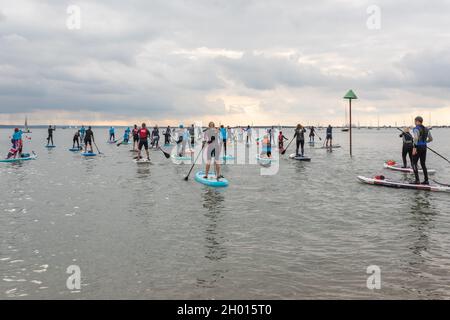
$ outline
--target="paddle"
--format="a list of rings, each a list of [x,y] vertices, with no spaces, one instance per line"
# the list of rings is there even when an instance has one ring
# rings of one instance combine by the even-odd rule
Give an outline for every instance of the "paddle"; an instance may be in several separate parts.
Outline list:
[[[281,153],[283,156],[287,150],[288,149],[290,145],[293,141],[295,137],[295,135],[291,140],[287,146]]]
[[[450,160],[440,154],[431,148],[427,146],[427,149],[434,153],[441,158],[449,163],[450,163]],[[404,134],[406,134],[406,132],[405,132],[401,129],[397,127],[396,129],[397,129],[403,133]]]
[[[188,181],[190,173],[191,173],[199,157],[202,153],[202,151],[204,147],[206,144],[205,142],[202,146],[202,147],[199,153],[195,159],[194,162],[191,167],[187,175],[184,179],[186,181]]]
[[[101,152],[100,151],[95,141],[95,139],[93,142],[99,154],[104,154]],[[87,149],[87,146],[86,147]]]
[[[164,155],[167,159],[170,158],[170,154],[166,152],[159,146],[158,149],[162,151]]]
[[[121,145],[124,141],[123,140],[121,141],[115,145],[117,145],[117,147]]]
[[[439,185],[447,187],[450,187],[450,185],[448,184],[444,184],[439,182],[435,180],[431,180],[434,182]]]

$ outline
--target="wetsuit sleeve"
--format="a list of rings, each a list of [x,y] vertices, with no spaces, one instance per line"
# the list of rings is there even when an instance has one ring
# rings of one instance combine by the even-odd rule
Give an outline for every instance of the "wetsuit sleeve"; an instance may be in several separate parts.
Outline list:
[[[413,142],[415,146],[416,146],[419,140],[419,130],[415,129],[413,131]]]

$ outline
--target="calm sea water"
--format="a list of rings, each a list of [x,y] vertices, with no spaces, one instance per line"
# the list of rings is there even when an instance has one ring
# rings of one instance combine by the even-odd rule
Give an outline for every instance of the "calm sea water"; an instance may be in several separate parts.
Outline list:
[[[450,298],[450,195],[375,187],[357,183],[356,176],[381,174],[403,180],[403,175],[383,170],[383,162],[388,159],[400,159],[401,142],[395,129],[354,131],[354,157],[348,155],[348,133],[335,132],[335,141],[343,146],[332,153],[306,146],[306,153],[313,158],[311,163],[298,162],[281,156],[278,163],[279,169],[275,175],[261,175],[261,165],[224,164],[224,173],[231,185],[224,189],[211,189],[195,182],[192,175],[188,182],[182,181],[190,165],[174,163],[158,151],[151,151],[152,165],[133,164],[129,146],[118,146],[106,144],[107,129],[96,129],[97,144],[104,155],[91,159],[69,152],[73,130],[56,130],[54,150],[44,149],[46,130],[35,129],[25,148],[36,152],[39,159],[18,164],[0,163],[0,298],[115,299],[283,299],[334,298],[341,299]],[[433,148],[450,157],[449,129],[433,129]],[[429,166],[438,170],[437,180],[450,182],[450,165],[429,153]],[[381,290],[368,290],[366,268],[375,264],[381,268]],[[81,290],[68,290],[66,268],[75,264],[81,269]],[[0,144],[3,154],[8,151],[10,130],[0,129]],[[246,149],[239,143],[235,152]]]

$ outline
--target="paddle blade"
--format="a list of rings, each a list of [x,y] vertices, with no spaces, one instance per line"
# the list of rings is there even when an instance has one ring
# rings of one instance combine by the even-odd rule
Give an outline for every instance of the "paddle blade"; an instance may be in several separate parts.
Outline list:
[[[183,179],[186,181],[188,181],[189,177],[187,176]]]

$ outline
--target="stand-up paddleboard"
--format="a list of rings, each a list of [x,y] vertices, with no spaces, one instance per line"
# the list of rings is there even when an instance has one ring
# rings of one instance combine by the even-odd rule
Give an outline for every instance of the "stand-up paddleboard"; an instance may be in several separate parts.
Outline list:
[[[167,147],[174,146],[174,144],[164,144],[164,147]]]
[[[133,143],[129,141],[127,142],[122,142],[119,144],[124,145],[129,145]]]
[[[311,161],[311,158],[309,157],[302,156],[298,156],[295,154],[291,154],[290,153],[289,158],[300,161],[309,161],[307,162]]]
[[[80,148],[70,148],[69,151],[73,152],[77,152],[82,150],[81,146]]]
[[[195,174],[195,180],[198,182],[208,186],[215,187],[227,187],[229,184],[228,180],[224,178],[222,178],[218,181],[215,173],[209,173],[207,178],[204,178],[205,173],[202,171],[200,171]]]
[[[225,155],[227,156],[222,156],[222,160],[231,160],[235,159],[234,156],[230,155]]]
[[[46,145],[45,148],[49,148],[49,149],[57,147],[54,145]]]
[[[37,155],[33,154],[33,155],[28,154],[24,154],[20,157],[16,158],[4,159],[0,159],[0,162],[6,163],[10,163],[23,161],[34,160],[37,158]]]
[[[446,192],[450,193],[450,187],[442,185],[431,185],[411,184],[403,182],[392,181],[390,180],[378,178],[369,178],[362,176],[358,176],[358,179],[360,182],[372,185],[394,188],[410,189],[417,190],[429,191],[440,192]]]
[[[83,156],[88,157],[92,157],[97,155],[96,153],[90,152],[85,152],[80,154]]]
[[[410,167],[404,168],[396,163],[395,161],[388,161],[384,163],[384,168],[396,171],[398,171],[403,173],[414,174],[414,172],[412,168]],[[436,170],[432,169],[428,169],[428,174],[435,174],[436,172]],[[419,169],[419,173],[423,173],[423,169]]]
[[[112,144],[114,144],[118,142],[118,140],[111,140],[113,141],[109,140],[111,141],[107,141],[107,143]]]
[[[257,161],[261,162],[262,163],[269,163],[278,161],[276,159],[267,157],[268,156],[263,156],[259,154],[257,154],[256,157]]]
[[[181,156],[181,157],[174,154],[170,156],[175,160],[180,161],[188,161],[192,160],[192,156]]]
[[[151,162],[152,161],[146,158],[143,158],[139,159],[135,159],[132,161],[138,164],[150,164]]]
[[[336,145],[332,145],[331,149],[332,148],[333,149],[341,148],[341,145],[337,144]],[[325,147],[327,146],[323,146],[317,149],[330,149],[330,147],[331,146]]]

